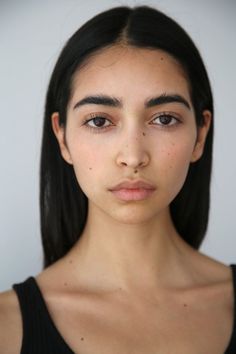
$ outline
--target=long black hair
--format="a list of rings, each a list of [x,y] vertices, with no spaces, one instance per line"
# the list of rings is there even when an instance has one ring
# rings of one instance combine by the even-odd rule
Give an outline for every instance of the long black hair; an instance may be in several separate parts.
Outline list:
[[[40,197],[41,231],[44,255],[44,267],[48,266],[64,256],[78,240],[85,226],[88,208],[88,199],[79,186],[72,166],[65,162],[61,155],[58,143],[51,127],[51,116],[53,112],[59,112],[60,118],[60,124],[66,125],[66,111],[71,95],[72,81],[75,73],[89,58],[105,48],[121,43],[130,46],[164,50],[177,59],[184,69],[189,81],[191,100],[194,108],[197,127],[203,124],[203,109],[209,109],[213,115],[213,98],[208,75],[198,50],[190,37],[177,22],[158,10],[148,6],[138,6],[133,8],[122,6],[112,8],[97,15],[84,24],[72,35],[63,48],[54,68],[49,84],[46,98],[40,168]],[[191,164],[183,187],[170,206],[171,216],[176,229],[183,239],[195,249],[199,248],[206,232],[208,221],[210,198],[210,184],[212,161],[213,129],[213,120],[207,136],[203,155],[199,160]]]

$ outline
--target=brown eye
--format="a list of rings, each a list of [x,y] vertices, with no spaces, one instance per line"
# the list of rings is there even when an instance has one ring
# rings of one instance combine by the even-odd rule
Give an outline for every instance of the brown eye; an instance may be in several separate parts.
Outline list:
[[[99,127],[103,127],[104,124],[106,120],[106,118],[97,116],[97,117],[94,118],[89,121],[93,121],[94,125],[99,128]]]
[[[171,120],[172,122],[172,117],[171,116],[163,115],[164,116],[160,116],[159,119],[161,123],[162,124],[166,125],[170,124]]]
[[[156,124],[163,126],[168,126],[166,127],[170,126],[175,125],[179,123],[179,120],[173,116],[169,114],[162,114],[160,115],[153,120],[159,120],[159,123]]]
[[[90,119],[84,121],[83,125],[85,125],[85,127],[90,129],[94,131],[95,132],[99,132],[104,130],[108,128],[112,125],[110,121],[106,118],[98,115],[99,116],[94,116]],[[106,125],[103,123],[107,123]]]

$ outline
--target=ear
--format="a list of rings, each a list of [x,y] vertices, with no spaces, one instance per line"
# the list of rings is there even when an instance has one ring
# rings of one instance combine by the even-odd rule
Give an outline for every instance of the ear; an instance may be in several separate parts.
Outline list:
[[[59,118],[59,114],[58,112],[54,112],[51,117],[52,128],[54,133],[56,137],[60,148],[61,154],[64,159],[67,163],[72,164],[72,161],[70,153],[66,144],[65,137],[65,130],[64,126],[60,125]]]
[[[204,110],[202,114],[203,114],[203,121],[204,121],[203,125],[198,127],[198,131],[197,140],[193,151],[192,156],[191,162],[194,162],[200,159],[203,153],[206,139],[210,126],[212,118],[212,113],[208,110]]]

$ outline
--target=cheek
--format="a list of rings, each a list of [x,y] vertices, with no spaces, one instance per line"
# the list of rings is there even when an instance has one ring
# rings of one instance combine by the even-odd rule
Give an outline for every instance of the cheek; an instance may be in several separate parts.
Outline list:
[[[172,142],[166,150],[163,151],[162,160],[163,171],[162,169],[163,176],[162,181],[166,184],[166,188],[173,194],[177,194],[182,187],[185,181],[188,171],[191,159],[193,149],[193,145],[191,142],[179,144]]]
[[[193,148],[191,144],[177,144],[173,142],[170,147],[166,149],[165,154],[166,161],[169,161],[169,168],[180,169],[189,164],[192,154]],[[167,167],[168,169],[168,164]]]
[[[71,157],[73,165],[77,180],[81,188],[87,196],[88,189],[91,193],[96,186],[95,180],[98,180],[100,172],[104,171],[104,152],[101,147],[95,146],[87,143],[80,139],[80,144],[77,144],[77,141],[75,142],[72,141],[69,147]]]

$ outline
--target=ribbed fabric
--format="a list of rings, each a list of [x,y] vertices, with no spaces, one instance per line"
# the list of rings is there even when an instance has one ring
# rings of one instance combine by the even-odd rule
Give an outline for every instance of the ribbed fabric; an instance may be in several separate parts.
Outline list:
[[[23,335],[22,346],[20,354],[74,354],[72,350],[68,346],[57,329],[48,311],[45,301],[34,277],[30,277],[23,282],[18,284],[13,284],[12,288],[16,291],[19,301],[23,323]]]
[[[53,322],[41,292],[34,277],[29,277],[24,282],[12,285],[18,297],[23,321],[23,337],[22,346],[20,354],[74,354],[73,352],[66,343]],[[227,349],[224,354],[236,354],[236,264],[230,264],[233,276],[234,298],[234,322],[230,341]]]
[[[236,352],[236,264],[231,264],[230,266],[232,267],[233,275],[233,279],[234,297],[234,319],[232,332],[230,341],[228,346],[227,349],[224,354],[235,354]]]

